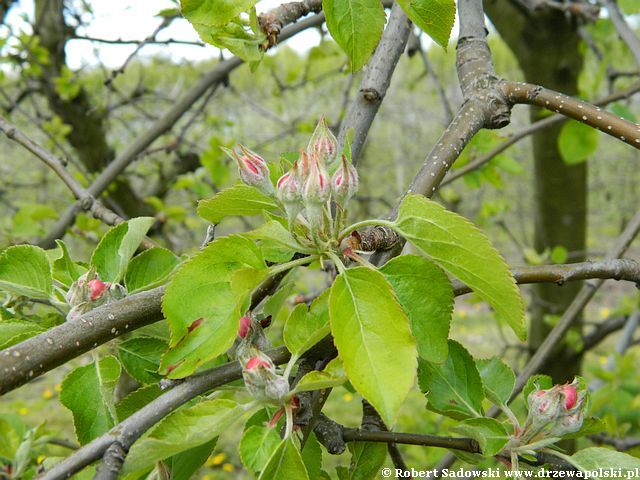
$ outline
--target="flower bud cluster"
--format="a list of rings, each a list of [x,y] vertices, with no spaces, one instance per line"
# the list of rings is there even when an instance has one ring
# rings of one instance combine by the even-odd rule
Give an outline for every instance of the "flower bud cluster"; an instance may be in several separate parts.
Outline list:
[[[571,384],[556,385],[547,390],[539,389],[530,393],[527,400],[529,408],[528,418],[525,427],[525,434],[530,437],[542,438],[559,437],[579,431],[582,426],[585,415],[588,408],[588,391],[579,379],[575,379]]]
[[[242,374],[246,389],[253,398],[261,402],[282,405],[289,393],[289,384],[287,379],[276,372],[276,367],[270,357],[263,352],[269,345],[260,323],[250,316],[243,316],[239,322],[238,336],[240,340],[236,352],[237,357],[242,367]]]
[[[67,316],[67,320],[72,321],[77,319],[85,313],[99,306],[107,304],[115,300],[123,298],[127,292],[121,285],[108,282],[103,282],[94,268],[92,268],[77,279],[71,286],[66,295],[66,299],[68,303],[72,308]]]
[[[332,236],[333,215],[331,205],[332,200],[338,212],[338,220],[343,218],[347,204],[358,190],[358,174],[346,156],[338,154],[338,143],[323,117],[313,133],[306,149],[301,151],[299,157],[294,163],[291,169],[279,178],[274,189],[265,160],[256,153],[243,146],[239,146],[240,151],[224,149],[227,154],[237,162],[240,178],[245,184],[253,186],[270,196],[274,196],[287,215],[290,228],[293,232],[297,226],[309,230],[311,244],[326,243]],[[340,220],[335,223],[340,226]]]

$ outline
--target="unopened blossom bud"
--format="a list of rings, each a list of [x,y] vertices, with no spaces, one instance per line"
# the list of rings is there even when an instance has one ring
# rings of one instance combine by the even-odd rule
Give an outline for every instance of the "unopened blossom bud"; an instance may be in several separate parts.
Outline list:
[[[283,175],[278,181],[276,188],[276,195],[278,199],[283,206],[287,215],[289,221],[289,225],[292,226],[298,214],[302,208],[301,184],[300,182],[297,162],[295,162],[291,170]]]
[[[576,379],[570,384],[556,385],[547,390],[538,390],[531,393],[528,398],[529,410],[528,422],[538,429],[542,428],[547,432],[547,436],[560,436],[578,431],[581,427],[588,405],[586,388],[581,387],[580,380]]]
[[[252,324],[252,322],[251,318],[247,316],[244,316],[240,318],[239,323],[238,336],[242,338],[245,338],[249,332]]]
[[[343,206],[354,196],[358,189],[359,184],[359,180],[357,172],[354,166],[348,162],[346,156],[342,154],[342,161],[340,166],[333,176],[331,182],[331,188],[335,202],[338,204]]]
[[[302,195],[306,205],[312,204],[317,205],[321,205],[327,202],[331,193],[330,183],[326,169],[319,163],[318,158],[314,153],[309,158],[309,172],[303,187]]]
[[[93,279],[87,283],[89,290],[89,296],[90,300],[94,301],[100,298],[104,293],[110,286],[110,283],[105,283],[98,279]]]
[[[247,389],[251,396],[260,401],[276,403],[288,392],[288,382],[286,387],[276,372],[275,367],[270,357],[261,352],[256,350],[254,356],[250,358],[244,363],[242,373],[244,382]]]
[[[222,147],[223,151],[237,162],[239,175],[242,181],[246,184],[257,188],[269,195],[273,195],[273,186],[270,179],[268,166],[265,160],[256,153],[241,145],[240,144],[241,155],[235,149],[231,150]]]
[[[325,118],[322,116],[314,132],[311,137],[307,150],[308,154],[316,154],[320,163],[325,167],[331,164],[337,159],[338,145],[337,139],[330,130],[327,125]]]

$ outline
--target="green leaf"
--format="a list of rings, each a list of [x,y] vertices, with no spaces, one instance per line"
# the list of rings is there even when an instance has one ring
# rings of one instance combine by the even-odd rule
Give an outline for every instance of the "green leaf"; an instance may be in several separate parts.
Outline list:
[[[480,374],[486,395],[489,400],[497,405],[506,405],[510,397],[515,385],[515,375],[512,369],[507,365],[498,357],[493,357],[489,359],[476,361],[477,368]]]
[[[159,386],[156,384],[141,387],[132,392],[120,401],[116,406],[116,411],[118,419],[122,421],[145,406],[163,393]]]
[[[368,480],[376,477],[386,458],[387,452],[387,447],[385,443],[365,442],[357,442],[353,443],[349,443],[348,447],[351,453],[351,458],[348,476],[348,480]]]
[[[339,275],[332,286],[329,301],[330,322],[335,344],[342,359],[349,379],[354,388],[373,405],[388,426],[392,425],[402,403],[414,383],[417,353],[414,339],[411,335],[407,317],[395,297],[391,287],[382,274],[377,271],[364,267],[355,267],[347,270]]]
[[[177,454],[170,458],[167,462],[171,470],[171,480],[190,480],[195,472],[205,463],[215,447],[217,442],[217,438],[215,438],[206,443]]]
[[[256,4],[258,0],[180,0],[181,13],[189,22],[212,26],[222,26],[239,15],[239,14],[248,10]]]
[[[160,362],[160,358],[167,346],[166,342],[156,338],[146,337],[136,337],[121,342],[118,346],[118,354],[124,368],[131,377],[143,384],[155,383],[162,377],[157,373]]]
[[[77,264],[72,260],[65,243],[61,240],[56,240],[56,243],[60,250],[60,256],[53,260],[52,268],[53,276],[54,278],[68,287],[82,275],[86,272],[86,268]]]
[[[0,289],[19,296],[23,295],[31,298],[48,299],[52,293],[53,287],[51,267],[45,251],[39,247],[28,245],[11,246],[0,253]]]
[[[558,147],[561,155],[564,161],[567,165],[573,165],[581,163],[588,159],[595,151],[598,145],[599,137],[597,130],[585,124],[572,120],[568,120],[562,127],[558,140]]]
[[[263,211],[273,211],[279,209],[273,200],[255,188],[247,185],[238,184],[222,191],[212,198],[200,201],[197,210],[198,215],[214,224],[218,224],[224,217],[233,215],[246,216],[262,214]]]
[[[95,266],[101,280],[105,282],[119,282],[123,276],[127,268],[127,264],[132,257],[154,221],[153,217],[138,217],[122,223],[110,229],[101,240],[92,255],[90,265]]]
[[[179,263],[181,261],[169,250],[158,247],[154,247],[143,252],[132,259],[128,265],[125,277],[125,284],[129,293],[150,289],[160,285],[169,275]]]
[[[430,36],[433,40],[444,48],[447,48],[450,36],[455,19],[456,6],[454,0],[398,0],[399,4],[410,19],[413,22],[422,30]]]
[[[522,394],[526,404],[527,398],[532,391],[540,389],[547,389],[552,388],[553,384],[553,380],[550,376],[541,374],[537,374],[532,376],[527,380],[526,384],[523,389]]]
[[[245,467],[256,474],[264,468],[267,462],[279,445],[281,441],[276,429],[265,425],[252,425],[245,430],[239,444],[239,453]]]
[[[242,405],[227,399],[215,399],[204,401],[191,407],[179,410],[166,417],[151,430],[146,433],[132,445],[123,467],[123,474],[140,471],[154,465],[158,461],[172,456],[208,442],[222,433],[236,420],[248,410],[247,405]]]
[[[452,427],[451,430],[464,436],[471,437],[477,441],[484,456],[489,457],[496,455],[504,448],[510,439],[510,436],[505,427],[498,421],[492,418],[475,418],[468,419]]]
[[[442,364],[435,364],[420,360],[418,377],[420,389],[428,395],[428,409],[455,419],[463,419],[482,416],[483,387],[480,375],[471,356],[462,345],[450,339],[449,344],[449,354],[446,361]]]
[[[249,239],[235,235],[216,239],[200,252],[182,265],[173,276],[163,298],[163,311],[171,330],[170,350],[163,356],[160,373],[167,374],[172,378],[181,378],[194,372],[196,368],[211,359],[225,352],[232,344],[237,335],[238,322],[251,291],[266,274],[266,267],[259,248]],[[238,280],[242,280],[243,291],[239,291],[239,283],[235,291],[232,287],[232,280],[239,275]]]
[[[386,18],[382,4],[379,0],[323,0],[323,10],[325,14],[327,27],[333,38],[340,46],[350,59],[352,72],[358,71],[365,65],[375,49],[381,37]]]
[[[523,300],[506,262],[481,231],[466,219],[450,211],[420,195],[407,195],[400,206],[396,227],[397,231],[436,262],[441,268],[457,277],[464,282],[493,307],[497,319],[508,324],[520,339],[526,339]]]
[[[341,385],[347,380],[342,364],[339,358],[333,358],[322,371],[311,371],[302,377],[296,386],[294,392],[297,393],[305,391],[324,389]]]
[[[0,351],[22,341],[45,331],[46,330],[39,325],[33,322],[18,320],[2,320],[0,323]]]
[[[328,308],[328,304],[329,290],[325,290],[321,295],[314,300],[309,308],[304,304],[297,305],[291,313],[285,324],[283,334],[285,344],[291,353],[293,357],[297,358],[314,345],[330,332]]]
[[[275,220],[272,220],[265,223],[256,229],[243,234],[243,235],[253,239],[275,244],[283,248],[291,251],[291,253],[302,251],[301,247],[288,230],[279,222]]]
[[[283,439],[271,456],[258,479],[261,480],[289,480],[293,479],[300,480],[309,480],[308,472],[302,458],[299,450],[294,443],[290,436],[288,439]]]
[[[454,298],[452,287],[448,278],[443,271],[426,258],[414,255],[404,255],[395,258],[386,263],[380,270],[392,286],[400,304],[409,318],[412,333],[416,340],[417,347],[420,357],[426,360],[439,363],[447,358],[448,338]]]
[[[259,62],[262,58],[263,52],[259,47],[264,41],[265,37],[263,33],[258,31],[258,35],[248,30],[240,18],[236,18],[223,25],[219,26],[213,26],[192,22],[192,25],[202,40],[207,43],[214,45],[222,49],[226,48],[241,59],[248,62]]]
[[[560,245],[556,245],[551,251],[550,257],[553,263],[560,264],[566,262],[568,257],[568,252],[565,246]]]
[[[322,448],[314,433],[312,431],[306,442],[302,451],[302,457],[310,479],[322,479]]]
[[[65,378],[61,385],[60,402],[72,412],[74,419],[74,424],[77,438],[81,444],[85,444],[105,433],[114,426],[117,420],[113,403],[113,393],[121,371],[120,365],[114,356],[106,356],[97,363],[93,363],[75,369]]]
[[[598,447],[591,447],[579,451],[571,456],[572,463],[581,470],[586,471],[597,471],[598,469],[618,471],[619,468],[624,472],[633,471],[640,468],[640,459],[627,454],[606,448]]]

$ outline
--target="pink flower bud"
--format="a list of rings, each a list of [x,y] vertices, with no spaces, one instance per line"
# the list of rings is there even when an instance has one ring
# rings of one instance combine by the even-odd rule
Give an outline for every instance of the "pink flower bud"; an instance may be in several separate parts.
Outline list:
[[[256,356],[257,357],[252,357],[247,363],[245,367],[248,370],[252,370],[256,369],[260,367],[267,369],[269,369],[274,365],[269,362],[261,358]]]
[[[562,390],[565,396],[565,408],[568,410],[572,409],[576,405],[578,397],[578,393],[576,389],[573,385],[566,384],[562,386]]]
[[[331,188],[327,173],[324,167],[320,164],[316,155],[312,154],[309,158],[309,172],[303,187],[302,195],[307,206],[310,204],[315,205],[321,205],[328,201],[331,193]]]
[[[109,289],[110,283],[105,283],[98,279],[93,279],[88,282],[89,292],[89,296],[92,301],[96,300],[102,296],[108,287]]]
[[[588,405],[588,393],[579,380],[575,379],[571,384],[556,385],[549,389],[533,391],[528,397],[529,411],[527,423],[533,426],[536,432],[545,431],[547,437],[560,436],[578,431],[581,427]]]
[[[331,187],[334,199],[339,205],[345,205],[347,201],[357,193],[359,181],[357,172],[354,166],[348,162],[346,156],[342,154],[342,162],[340,166],[333,175],[331,183]]]
[[[327,125],[325,118],[322,116],[314,132],[311,137],[307,150],[308,153],[317,155],[320,163],[324,166],[329,165],[337,159],[338,143],[336,138],[330,130]]]
[[[249,332],[252,323],[251,318],[247,316],[244,316],[240,318],[239,323],[238,336],[242,338],[245,338]]]
[[[273,194],[273,186],[270,179],[268,166],[265,160],[256,153],[241,145],[240,146],[241,154],[234,150],[230,150],[222,147],[223,151],[237,162],[239,175],[242,181],[246,184],[257,188],[269,195]]]

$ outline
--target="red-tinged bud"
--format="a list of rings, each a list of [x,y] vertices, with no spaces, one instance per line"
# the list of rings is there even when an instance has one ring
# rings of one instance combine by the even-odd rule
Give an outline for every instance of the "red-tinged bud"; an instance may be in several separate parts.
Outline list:
[[[337,139],[330,130],[327,125],[325,118],[322,116],[314,132],[311,137],[307,150],[308,153],[317,155],[319,162],[325,167],[331,164],[337,159],[338,145]]]
[[[260,367],[267,369],[271,368],[272,366],[273,365],[259,357],[252,357],[247,363],[245,367],[248,370],[252,370],[256,369]]]
[[[578,397],[578,393],[576,389],[573,385],[566,384],[561,387],[565,396],[565,409],[570,410],[576,405]]]
[[[320,164],[316,155],[312,154],[309,158],[309,172],[303,187],[302,195],[306,205],[321,205],[327,202],[331,193],[331,189],[328,175],[325,168]]]
[[[251,318],[247,316],[244,316],[240,318],[239,323],[238,336],[242,338],[245,338],[249,332],[252,323]]]
[[[91,301],[99,299],[109,287],[111,283],[105,283],[98,279],[93,279],[88,282],[89,293],[89,297]]]
[[[283,206],[288,218],[290,227],[292,227],[298,214],[302,209],[301,185],[298,177],[297,162],[296,162],[290,172],[286,173],[278,180],[276,190],[276,196]]]
[[[359,180],[357,172],[354,166],[348,162],[346,156],[342,154],[342,162],[340,166],[333,175],[331,185],[332,192],[336,203],[342,206],[345,206],[349,199],[353,197],[357,191],[359,186]]]
[[[528,398],[529,409],[528,424],[532,425],[536,432],[544,431],[548,437],[560,436],[575,432],[580,429],[588,407],[588,393],[582,382],[577,378],[570,384],[556,385],[549,389],[533,391]]]
[[[241,155],[235,149],[231,150],[221,147],[223,151],[237,162],[239,175],[242,181],[246,184],[257,188],[269,195],[273,195],[273,186],[270,179],[268,166],[265,160],[256,153],[240,144]]]

